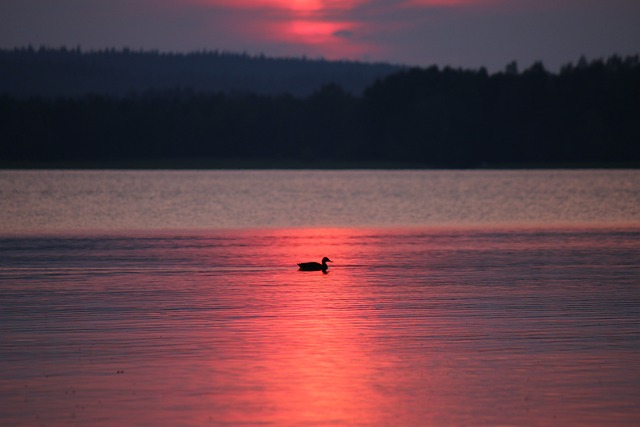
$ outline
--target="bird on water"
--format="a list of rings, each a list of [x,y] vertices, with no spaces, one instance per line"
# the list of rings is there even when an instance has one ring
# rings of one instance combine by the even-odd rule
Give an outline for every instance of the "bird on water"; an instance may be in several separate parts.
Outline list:
[[[322,263],[313,262],[299,263],[298,264],[300,270],[303,271],[325,271],[328,269],[327,262],[333,262],[327,257],[322,258]]]

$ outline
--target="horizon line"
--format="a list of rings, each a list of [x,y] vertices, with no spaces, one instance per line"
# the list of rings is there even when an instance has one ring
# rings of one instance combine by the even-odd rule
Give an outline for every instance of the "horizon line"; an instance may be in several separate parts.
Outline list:
[[[203,55],[236,56],[251,59],[264,59],[268,60],[322,62],[341,64],[357,64],[377,66],[387,66],[405,69],[426,69],[435,68],[439,70],[476,71],[485,71],[491,75],[503,73],[508,67],[513,66],[520,70],[520,65],[516,59],[507,62],[499,71],[489,72],[487,66],[469,67],[446,65],[434,63],[430,65],[418,65],[406,63],[397,63],[383,60],[339,59],[329,59],[322,57],[309,57],[303,54],[290,56],[282,55],[270,55],[263,52],[257,53],[251,53],[247,51],[236,51],[213,48],[207,48],[179,51],[154,48],[133,48],[126,46],[83,49],[80,43],[71,48],[65,45],[53,46],[41,44],[37,47],[30,44],[10,48],[6,47],[0,47],[0,52],[19,52],[24,51],[38,53],[50,51],[75,54],[135,54],[144,55],[153,54],[170,57],[183,57]],[[591,58],[584,54],[580,54],[577,60],[566,62],[558,68],[558,72],[566,67],[570,67],[585,63],[589,65],[599,62],[605,62],[612,59],[640,59],[640,52],[626,55],[617,53]],[[545,67],[543,60],[535,60],[527,67],[523,67],[521,72],[540,66],[549,74],[556,74]]]

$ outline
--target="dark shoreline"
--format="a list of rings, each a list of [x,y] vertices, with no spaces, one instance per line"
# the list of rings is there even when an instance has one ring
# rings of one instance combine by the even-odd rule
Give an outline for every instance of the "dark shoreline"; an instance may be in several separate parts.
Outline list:
[[[40,162],[36,161],[0,161],[0,170],[45,170],[50,169],[73,170],[82,169],[87,170],[266,170],[273,169],[296,170],[363,170],[370,169],[393,170],[442,170],[446,169],[461,170],[506,170],[510,169],[519,170],[554,169],[640,169],[640,162],[591,162],[503,163],[498,164],[486,163],[466,167],[426,164],[415,162],[369,161],[309,160],[263,159],[147,159],[149,160],[53,161]]]

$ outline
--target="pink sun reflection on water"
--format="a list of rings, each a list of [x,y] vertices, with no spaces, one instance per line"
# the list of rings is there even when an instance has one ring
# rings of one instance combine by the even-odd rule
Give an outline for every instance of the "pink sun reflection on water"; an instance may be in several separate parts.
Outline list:
[[[434,229],[409,230],[334,228],[289,229],[61,237],[30,237],[0,240],[3,256],[11,252],[12,264],[0,261],[1,401],[0,424],[7,425],[234,425],[260,424],[269,425],[633,425],[639,416],[638,319],[637,267],[632,263],[640,254],[637,230],[607,229],[570,230]],[[297,271],[296,262],[319,260],[325,255],[334,261],[328,273]]]

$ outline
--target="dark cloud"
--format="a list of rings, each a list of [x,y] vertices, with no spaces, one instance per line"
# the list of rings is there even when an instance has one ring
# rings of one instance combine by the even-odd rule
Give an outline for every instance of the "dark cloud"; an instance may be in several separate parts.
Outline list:
[[[340,38],[349,39],[353,38],[355,34],[353,31],[349,30],[340,30],[333,32],[333,34],[336,37]]]

